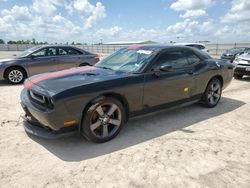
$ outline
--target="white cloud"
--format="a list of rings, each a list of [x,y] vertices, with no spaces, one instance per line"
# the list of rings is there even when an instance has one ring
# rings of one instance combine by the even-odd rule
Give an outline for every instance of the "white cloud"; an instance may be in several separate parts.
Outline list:
[[[32,5],[31,7],[36,13],[48,15],[48,16],[53,14],[55,13],[57,9],[55,5],[52,0],[34,0]]]
[[[224,16],[221,19],[221,21],[225,23],[236,22],[247,22],[245,21],[250,22],[250,14],[249,16],[250,8],[250,1],[248,0],[232,0],[232,6],[228,13]]]
[[[113,37],[119,35],[122,30],[122,28],[118,26],[116,26],[106,29],[104,29],[102,28],[97,31],[96,34],[98,37],[98,38],[102,37],[100,38],[105,37]]]
[[[213,3],[213,1],[211,0],[177,0],[177,1],[171,4],[170,7],[172,9],[176,11],[185,11],[185,13],[181,15],[180,16],[180,17],[185,18],[194,17],[198,17],[206,15],[206,9],[208,9]]]
[[[179,16],[183,18],[198,17],[206,15],[206,11],[201,9],[197,9],[199,10],[187,10],[185,13],[185,14]]]
[[[28,21],[32,19],[32,14],[30,12],[28,7],[26,6],[16,6],[16,5],[11,9],[9,10],[5,9],[1,11],[2,16],[6,19],[9,18],[9,19],[13,19],[19,21]]]
[[[211,20],[206,21],[204,22],[200,22],[188,19],[185,19],[185,20],[181,22],[177,22],[176,24],[168,26],[167,31],[167,33],[171,36],[181,38],[186,38],[191,37],[195,39],[196,38],[202,37],[207,40],[211,37],[211,33],[216,29],[217,25]]]
[[[84,28],[87,29],[89,29],[90,28],[100,20],[104,19],[106,16],[106,12],[105,7],[101,4],[103,3],[97,2],[95,6],[88,2],[88,0],[77,0],[73,3],[73,7],[81,13],[82,17],[82,18],[85,22]]]
[[[177,11],[186,10],[193,10],[202,9],[206,9],[212,4],[212,0],[177,0],[177,1],[171,4],[170,7],[171,8]]]
[[[65,0],[33,0],[31,5],[27,6],[18,6],[16,5],[9,9],[5,9],[0,12],[0,32],[2,37],[12,39],[28,39],[35,38],[38,40],[58,41],[72,40],[85,37],[85,33],[96,24],[106,16],[105,7],[99,2],[96,3],[96,5],[90,4],[88,0],[77,0],[73,1]],[[59,12],[60,9],[66,10],[65,13],[74,14],[79,17],[79,13],[83,23],[75,23],[71,20],[67,18],[67,15],[62,16]],[[109,31],[115,33],[118,28],[119,31],[119,27],[115,27]],[[72,17],[71,15],[68,17]]]

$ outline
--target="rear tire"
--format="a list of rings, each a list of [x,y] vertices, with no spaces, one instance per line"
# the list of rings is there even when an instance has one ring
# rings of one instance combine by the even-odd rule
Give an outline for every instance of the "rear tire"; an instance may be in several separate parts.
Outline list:
[[[125,123],[126,117],[125,110],[123,106],[120,101],[114,98],[108,97],[104,97],[97,100],[91,104],[83,116],[82,124],[81,129],[81,134],[87,138],[89,140],[97,143],[101,143],[106,142],[112,139],[118,135]]]
[[[5,77],[7,81],[11,84],[18,84],[23,83],[27,76],[26,77],[26,73],[22,68],[16,67],[12,67],[8,69],[7,69],[5,73]]]
[[[213,78],[208,84],[204,94],[203,93],[202,101],[201,101],[204,106],[210,108],[212,108],[216,106],[220,100],[222,91],[222,84],[220,80],[216,78]]]

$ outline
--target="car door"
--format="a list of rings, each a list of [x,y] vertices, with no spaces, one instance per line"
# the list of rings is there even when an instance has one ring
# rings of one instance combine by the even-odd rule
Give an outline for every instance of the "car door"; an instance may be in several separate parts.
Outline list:
[[[36,51],[29,56],[30,60],[28,61],[26,65],[28,69],[30,77],[32,75],[33,75],[46,72],[52,72],[57,70],[57,63],[55,62],[56,48],[54,47],[46,47],[41,49],[40,49],[37,51]]]
[[[69,47],[57,47],[57,55],[56,60],[58,64],[58,70],[61,70],[70,68],[79,66],[82,62],[83,55],[82,52],[79,51],[73,48]]]
[[[151,107],[164,104],[175,102],[187,99],[191,97],[195,89],[195,76],[193,75],[194,67],[188,62],[186,52],[181,50],[170,50],[168,49],[160,54],[157,59],[153,63],[153,64],[145,75],[144,96],[143,103],[145,107]],[[161,71],[160,68],[162,66],[167,66],[173,67],[168,71]]]

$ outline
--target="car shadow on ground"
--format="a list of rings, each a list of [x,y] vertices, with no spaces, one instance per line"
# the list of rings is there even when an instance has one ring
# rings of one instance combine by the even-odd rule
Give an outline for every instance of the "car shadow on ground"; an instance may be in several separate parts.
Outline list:
[[[128,122],[118,136],[114,139],[108,142],[102,144],[98,144],[86,141],[85,139],[78,135],[72,137],[64,138],[57,140],[46,140],[38,138],[34,136],[29,135],[31,139],[40,144],[50,152],[59,158],[65,161],[80,161],[96,157],[107,154],[127,148],[144,142],[170,133],[176,131],[181,131],[186,134],[191,134],[196,133],[187,127],[194,124],[223,114],[234,110],[240,107],[246,103],[240,101],[228,98],[223,97],[217,107],[213,108],[205,108],[197,104],[196,104],[182,108],[178,108],[173,110],[166,110],[159,112],[146,115],[132,119]]]
[[[250,82],[250,76],[244,76],[243,78],[238,81],[245,81]]]
[[[0,87],[9,87],[7,86],[11,87],[23,85],[21,84],[10,84],[8,81],[4,80],[0,80]]]

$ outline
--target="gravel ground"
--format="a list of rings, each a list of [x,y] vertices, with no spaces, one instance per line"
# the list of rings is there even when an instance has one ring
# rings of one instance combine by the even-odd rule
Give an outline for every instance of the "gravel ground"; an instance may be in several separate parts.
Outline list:
[[[231,84],[223,93],[223,98],[216,108],[208,109],[196,104],[191,106],[169,111],[163,111],[130,120],[121,132],[118,137],[108,143],[100,144],[91,143],[77,135],[72,137],[56,140],[46,140],[27,135],[23,130],[22,121],[19,117],[23,113],[20,104],[20,93],[22,86],[11,86],[4,82],[0,81],[0,187],[131,187],[233,187],[250,188],[250,182],[250,95],[250,78],[245,78],[241,81],[233,80]]]

